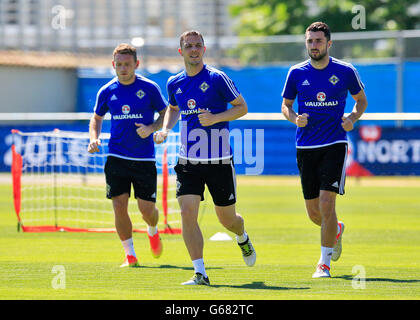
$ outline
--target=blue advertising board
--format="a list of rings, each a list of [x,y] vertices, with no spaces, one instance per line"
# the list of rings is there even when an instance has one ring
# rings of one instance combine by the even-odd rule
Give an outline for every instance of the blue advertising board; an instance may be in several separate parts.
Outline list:
[[[393,128],[370,125],[368,126],[361,126],[356,130],[352,131],[349,135],[351,141],[349,159],[350,163],[354,162],[373,175],[420,175],[420,128],[416,127],[402,128]]]
[[[256,175],[294,175],[298,174],[296,163],[295,136],[295,127],[283,121],[233,121],[231,125],[231,141],[233,148],[235,166],[237,174]],[[397,128],[362,125],[354,129],[349,135],[349,152],[347,166],[351,169],[356,165],[363,170],[355,173],[362,175],[420,175],[420,127]],[[9,172],[12,160],[11,151],[11,146],[14,142],[18,152],[33,154],[44,149],[49,155],[31,157],[39,162],[44,161],[51,162],[51,157],[60,160],[63,170],[82,170],[71,165],[70,160],[79,161],[82,166],[88,164],[92,166],[93,157],[88,157],[87,150],[87,139],[79,145],[71,142],[67,146],[65,140],[58,140],[54,152],[49,151],[41,146],[45,141],[41,139],[34,139],[24,146],[19,139],[14,141],[11,129],[18,129],[23,132],[52,131],[58,126],[46,125],[38,126],[33,125],[29,126],[0,126],[0,153],[2,157],[0,163],[0,171]],[[87,123],[74,123],[60,126],[59,130],[77,131],[87,133]],[[177,145],[170,146],[168,162],[171,168],[176,162]],[[163,147],[156,145],[156,152],[158,172],[160,172],[162,161]],[[71,160],[68,156],[57,155],[57,152],[65,153],[70,150]],[[105,120],[103,132],[109,132],[108,128],[109,124]],[[354,173],[348,170],[348,174]]]

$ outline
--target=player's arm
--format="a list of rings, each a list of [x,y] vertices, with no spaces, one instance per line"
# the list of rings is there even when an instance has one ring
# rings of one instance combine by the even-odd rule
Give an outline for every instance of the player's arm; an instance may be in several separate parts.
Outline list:
[[[94,113],[90,120],[89,127],[89,132],[90,142],[88,146],[88,152],[90,153],[99,152],[99,147],[101,144],[101,140],[100,142],[99,136],[101,132],[103,120],[103,117],[95,113]]]
[[[161,129],[163,125],[164,118],[167,110],[167,107],[157,113],[159,113],[159,115],[155,122],[151,125],[153,130],[153,132],[155,132]]]
[[[140,123],[136,123],[134,124],[138,127],[136,130],[137,134],[142,138],[146,138],[155,132],[161,129],[162,127],[164,118],[167,108],[165,108],[157,113],[159,114],[158,118],[152,123],[153,124],[147,125]]]
[[[165,141],[167,137],[169,132],[176,124],[179,119],[180,113],[179,107],[169,104],[164,115],[162,129],[161,131],[155,132],[153,137],[155,142],[159,144]]]
[[[361,89],[356,95],[352,95],[353,98],[356,102],[353,108],[353,110],[347,117],[343,116],[342,118],[343,122],[342,121],[342,126],[345,131],[350,131],[354,128],[354,123],[360,118],[365,111],[367,107],[368,101],[367,103],[367,98],[363,89]]]
[[[307,124],[309,115],[305,113],[299,115],[293,110],[293,106],[294,100],[290,99],[283,98],[283,100],[281,108],[282,112],[286,119],[299,127],[305,127]]]
[[[200,109],[201,112],[198,116],[201,125],[206,126],[210,126],[219,122],[223,122],[232,121],[237,119],[247,114],[248,110],[247,104],[245,100],[242,95],[240,95],[230,102],[232,107],[223,112],[215,114],[210,113],[208,110],[204,110]]]

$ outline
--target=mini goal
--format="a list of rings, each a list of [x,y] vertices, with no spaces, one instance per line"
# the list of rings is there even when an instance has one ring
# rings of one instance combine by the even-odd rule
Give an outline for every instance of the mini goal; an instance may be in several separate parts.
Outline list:
[[[115,232],[112,202],[106,198],[105,176],[103,171],[107,156],[108,148],[109,133],[102,133],[100,138],[102,143],[100,152],[92,154],[87,152],[89,137],[87,132],[66,131],[56,130],[45,132],[22,132],[18,130],[13,130],[12,161],[11,171],[12,175],[14,206],[18,222],[18,229],[27,232],[55,232],[59,231],[76,232]],[[161,215],[158,226],[160,233],[177,234],[181,233],[180,224],[180,214],[175,196],[175,177],[173,169],[178,149],[179,133],[171,133],[165,143],[156,146],[156,163],[158,171],[158,183],[157,206]],[[132,219],[134,232],[146,232],[146,225],[142,219],[137,207],[137,202],[133,197],[133,192],[129,202],[129,213]]]

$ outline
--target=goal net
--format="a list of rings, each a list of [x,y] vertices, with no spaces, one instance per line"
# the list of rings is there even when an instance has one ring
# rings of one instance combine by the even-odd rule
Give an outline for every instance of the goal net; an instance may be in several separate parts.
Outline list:
[[[109,133],[101,133],[101,139],[102,145],[99,153],[91,154],[87,152],[89,137],[88,132],[79,132],[61,131],[57,129],[49,132],[22,132],[18,130],[12,130],[13,135],[12,156],[12,171],[14,205],[18,221],[18,229],[27,232],[51,232],[58,231],[81,232],[115,232],[114,217],[112,201],[106,198],[106,188],[104,170],[108,149]],[[173,168],[176,163],[179,134],[171,133],[165,143],[156,146],[156,165],[159,173],[158,178],[158,189],[157,204],[160,214],[158,228],[160,233],[170,233],[177,234],[181,233],[180,224],[180,214],[175,196],[175,176]],[[129,213],[133,223],[133,232],[146,232],[147,226],[143,220],[137,206],[137,202],[132,196],[129,201]]]

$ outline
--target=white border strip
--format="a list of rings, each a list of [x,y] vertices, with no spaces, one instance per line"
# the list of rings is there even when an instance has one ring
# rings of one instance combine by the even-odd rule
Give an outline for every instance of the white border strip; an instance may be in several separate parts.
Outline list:
[[[94,113],[87,113],[83,112],[75,113],[68,112],[70,113],[0,113],[0,121],[67,121],[90,120],[93,114]],[[420,120],[420,113],[364,113],[360,119],[361,120]],[[282,113],[249,113],[238,119],[239,120],[286,120]],[[110,115],[108,112],[105,116],[105,120],[111,119]]]
[[[360,119],[361,120],[420,120],[420,113],[364,113]],[[287,120],[282,113],[249,113],[238,120]],[[345,114],[346,117],[350,114]]]

